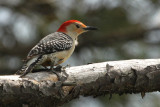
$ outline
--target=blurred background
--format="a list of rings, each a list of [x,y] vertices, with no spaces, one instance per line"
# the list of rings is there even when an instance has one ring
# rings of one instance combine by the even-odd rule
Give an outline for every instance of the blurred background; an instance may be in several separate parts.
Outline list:
[[[136,59],[159,58],[160,56],[160,1],[158,0],[0,0],[0,75],[13,74],[23,65],[21,60],[25,58],[30,49],[42,38],[46,35],[56,31],[61,24],[66,20],[75,19],[81,21],[87,25],[95,26],[99,28],[99,31],[94,31],[82,34],[79,38],[79,43],[75,51],[71,57],[64,65],[69,64],[72,66],[76,66],[91,63],[116,60]],[[125,95],[119,96],[114,94],[111,100],[109,100],[109,96],[97,97],[98,98],[86,97],[81,97],[69,103],[64,105],[63,107],[160,107],[160,95],[157,91],[152,93],[147,93],[143,100],[139,94]]]

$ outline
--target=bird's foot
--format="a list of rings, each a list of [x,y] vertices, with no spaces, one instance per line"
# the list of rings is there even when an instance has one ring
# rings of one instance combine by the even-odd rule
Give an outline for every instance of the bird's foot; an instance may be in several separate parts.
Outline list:
[[[64,67],[60,65],[59,65],[55,68],[52,69],[54,70],[50,70],[57,75],[59,81],[60,81],[64,82],[68,77],[68,75],[65,71],[66,68],[70,66],[68,65],[64,66]]]
[[[66,68],[71,66],[67,64],[68,65],[64,66],[59,65],[55,68],[53,69],[56,71],[62,72],[65,71]]]
[[[58,92],[62,98],[66,96],[62,87],[65,86],[74,86],[78,85],[74,82],[68,82],[64,80],[68,80],[67,79],[69,75],[65,72],[66,67],[70,66],[69,65],[65,66],[64,67],[59,65],[60,66],[58,66],[51,71],[56,74],[58,79],[58,80],[55,84],[56,87],[60,89],[59,90]]]
[[[52,71],[52,73],[53,73],[57,76],[58,80],[59,81],[64,82],[66,80],[62,75],[61,73],[56,71]]]
[[[59,80],[65,81],[68,77],[69,76],[65,71],[66,68],[70,66],[68,65],[64,66],[58,65],[55,69],[54,67],[54,71],[57,72],[61,73],[61,78],[63,78]]]

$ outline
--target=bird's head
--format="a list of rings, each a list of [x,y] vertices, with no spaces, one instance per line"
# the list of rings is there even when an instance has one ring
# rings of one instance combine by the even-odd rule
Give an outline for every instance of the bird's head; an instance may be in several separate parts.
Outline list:
[[[76,37],[84,32],[86,32],[90,30],[97,30],[97,28],[91,26],[87,26],[81,22],[77,20],[71,20],[64,22],[57,31],[60,32],[62,32],[73,37]]]

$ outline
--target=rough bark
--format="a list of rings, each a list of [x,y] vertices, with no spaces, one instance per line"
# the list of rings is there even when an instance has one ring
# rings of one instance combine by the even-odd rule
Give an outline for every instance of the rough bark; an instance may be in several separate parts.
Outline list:
[[[67,68],[66,72],[69,76],[64,83],[58,81],[57,77],[54,73],[50,72],[42,72],[32,73],[28,74],[25,78],[21,78],[17,75],[0,76],[0,106],[8,106],[12,104],[12,106],[20,106],[24,105],[35,106],[58,106],[68,102],[76,98],[80,95],[87,96],[94,96],[94,97],[107,94],[118,94],[120,95],[124,93],[129,93],[127,94],[136,93],[141,93],[143,98],[146,92],[160,91],[160,59],[148,59],[140,60],[136,60],[131,60],[113,61],[86,65]]]

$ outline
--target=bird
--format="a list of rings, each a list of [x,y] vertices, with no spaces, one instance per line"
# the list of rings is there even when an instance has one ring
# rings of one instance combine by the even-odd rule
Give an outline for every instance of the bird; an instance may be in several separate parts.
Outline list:
[[[79,35],[85,32],[92,30],[97,30],[97,28],[92,26],[87,26],[81,22],[77,20],[68,20],[63,23],[56,32],[50,34],[41,39],[29,52],[24,62],[24,64],[20,70],[18,71],[20,75],[20,77],[23,77],[34,69],[36,66],[41,65],[45,67],[50,65],[50,69],[48,70],[53,70],[55,65],[56,66],[57,66],[66,61],[72,54],[75,49],[76,42]]]

